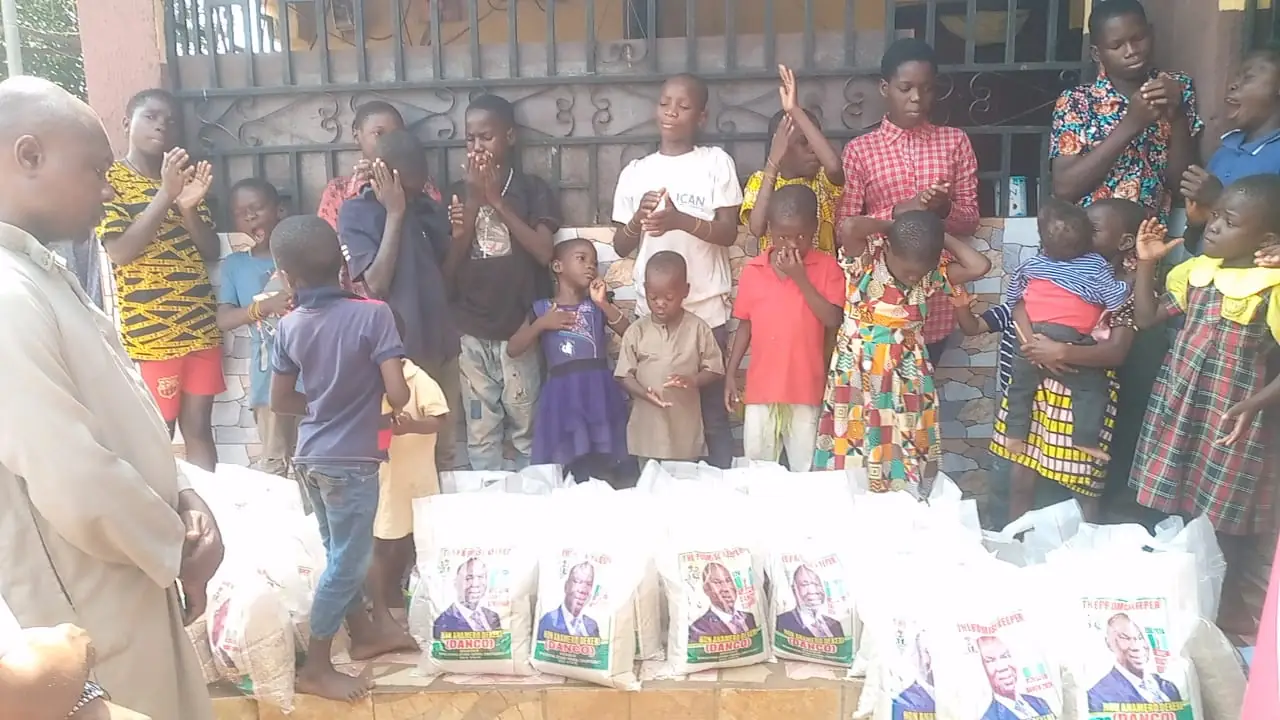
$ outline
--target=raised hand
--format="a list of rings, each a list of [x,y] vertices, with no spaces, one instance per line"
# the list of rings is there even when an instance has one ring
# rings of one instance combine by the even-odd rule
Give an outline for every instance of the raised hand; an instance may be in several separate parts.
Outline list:
[[[362,158],[354,165],[352,173],[352,181],[357,189],[371,182],[373,164],[370,160]]]
[[[452,229],[455,234],[462,228],[465,223],[465,207],[457,195],[453,195],[449,207],[449,216]]]
[[[371,182],[376,196],[389,215],[403,215],[407,207],[407,197],[401,183],[398,171],[390,169],[380,158],[373,163]]]
[[[1154,218],[1147,218],[1140,226],[1136,241],[1135,249],[1137,257],[1140,261],[1155,262],[1163,258],[1183,242],[1182,238],[1167,239],[1167,227]]]
[[[1182,94],[1184,89],[1181,82],[1166,73],[1160,73],[1157,77],[1149,80],[1139,89],[1139,93],[1147,105],[1151,106],[1159,119],[1171,121],[1176,111],[1182,107]]]
[[[794,73],[790,68],[785,65],[781,64],[778,67],[780,79],[779,93],[782,110],[789,114],[795,112],[799,106],[797,85]]]
[[[185,188],[188,177],[189,154],[182,148],[174,148],[164,154],[161,165],[161,175],[160,192],[169,203],[175,203]]]
[[[213,179],[211,164],[206,161],[201,161],[192,168],[188,168],[185,174],[185,183],[174,203],[183,211],[189,211],[197,207],[206,197],[211,187]]]
[[[804,265],[799,250],[788,248],[774,248],[771,253],[771,261],[776,271],[781,275],[796,281],[804,274]]]
[[[597,277],[590,282],[589,289],[590,297],[595,305],[602,308],[609,304],[608,299],[608,290],[605,281],[601,278]]]
[[[772,165],[772,169],[777,171],[788,149],[796,140],[797,136],[795,124],[790,115],[783,117],[771,141],[768,162]]]

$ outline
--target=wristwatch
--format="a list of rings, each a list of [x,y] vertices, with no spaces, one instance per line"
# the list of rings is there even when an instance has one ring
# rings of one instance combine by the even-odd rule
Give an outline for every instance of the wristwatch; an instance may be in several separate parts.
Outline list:
[[[90,681],[86,683],[80,699],[68,715],[68,718],[72,718],[89,704],[95,700],[101,698],[109,700],[109,695],[103,688],[96,683]]]

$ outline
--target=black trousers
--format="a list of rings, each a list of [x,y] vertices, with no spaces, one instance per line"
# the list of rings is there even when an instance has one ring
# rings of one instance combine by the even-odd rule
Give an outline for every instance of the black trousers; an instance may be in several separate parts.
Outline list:
[[[1073,417],[1072,442],[1076,446],[1097,447],[1102,429],[1108,397],[1108,382],[1104,368],[1076,367],[1070,372],[1054,377],[1071,391],[1071,408]],[[1025,440],[1030,430],[1032,406],[1035,394],[1041,382],[1049,373],[1026,359],[1019,348],[1015,350],[1011,379],[1007,390],[1008,408],[1006,420],[1007,438]],[[1067,326],[1053,323],[1032,323],[1033,332],[1057,341],[1077,345],[1094,345],[1093,338]]]

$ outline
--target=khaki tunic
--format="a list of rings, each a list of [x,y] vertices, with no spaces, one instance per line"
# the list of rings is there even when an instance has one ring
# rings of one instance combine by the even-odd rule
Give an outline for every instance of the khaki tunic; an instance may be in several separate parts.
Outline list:
[[[632,455],[643,458],[665,460],[696,460],[706,454],[699,388],[663,388],[670,375],[682,375],[691,378],[704,370],[724,374],[724,361],[710,325],[687,310],[677,324],[668,326],[657,323],[651,315],[640,318],[630,326],[624,336],[615,374],[619,379],[634,375],[642,387],[655,389],[672,407],[660,408],[645,400],[634,400],[627,430],[628,448]]]
[[[159,720],[212,720],[212,708],[197,659],[184,633],[176,584],[185,530],[176,509],[179,491],[189,486],[175,464],[168,433],[147,390],[121,348],[114,324],[92,305],[62,261],[23,230],[0,223],[0,451],[0,591],[23,627],[74,623],[89,631],[97,652],[95,678],[118,703]]]

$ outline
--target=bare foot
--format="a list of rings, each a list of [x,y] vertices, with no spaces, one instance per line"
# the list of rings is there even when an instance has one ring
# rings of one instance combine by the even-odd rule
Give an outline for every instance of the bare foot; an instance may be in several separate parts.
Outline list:
[[[1109,454],[1096,447],[1076,445],[1075,449],[1088,456],[1098,461],[1105,463],[1109,462],[1111,458]]]
[[[389,612],[393,620],[400,626],[407,631],[409,622],[406,608],[390,608]]]
[[[372,678],[364,674],[354,677],[340,672],[331,666],[318,668],[307,665],[298,671],[295,684],[296,691],[302,693],[342,702],[353,702],[366,696],[372,689],[374,684]]]
[[[405,629],[388,616],[369,626],[368,631],[353,635],[349,651],[351,659],[357,661],[369,660],[384,655],[401,652],[419,652],[418,645]]]
[[[1020,440],[1009,438],[1006,441],[1006,448],[1009,454],[1014,457],[1020,456],[1024,454],[1026,449],[1026,444],[1025,440]]]

